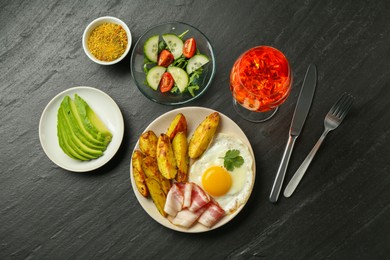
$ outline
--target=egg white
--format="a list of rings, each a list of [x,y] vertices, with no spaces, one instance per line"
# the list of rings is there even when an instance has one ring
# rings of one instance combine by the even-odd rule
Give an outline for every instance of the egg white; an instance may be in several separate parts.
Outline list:
[[[190,168],[189,175],[189,181],[195,183],[203,188],[202,181],[202,175],[207,169],[213,166],[224,166],[224,160],[223,158],[228,150],[233,150],[235,149],[239,151],[244,160],[243,165],[238,168],[236,168],[232,171],[225,170],[229,173],[232,179],[232,186],[226,194],[221,196],[212,196],[227,213],[232,213],[240,206],[246,202],[251,192],[254,182],[253,159],[248,147],[243,142],[241,139],[234,135],[223,133],[217,133],[208,148],[200,158],[194,162]]]

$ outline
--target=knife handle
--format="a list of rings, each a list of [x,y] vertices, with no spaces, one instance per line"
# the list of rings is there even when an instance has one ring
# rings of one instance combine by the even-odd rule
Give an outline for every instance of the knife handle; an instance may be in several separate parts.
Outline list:
[[[281,189],[285,175],[289,161],[297,136],[292,136],[290,135],[280,164],[279,167],[278,171],[275,178],[271,193],[269,198],[270,202],[274,203],[277,202]]]

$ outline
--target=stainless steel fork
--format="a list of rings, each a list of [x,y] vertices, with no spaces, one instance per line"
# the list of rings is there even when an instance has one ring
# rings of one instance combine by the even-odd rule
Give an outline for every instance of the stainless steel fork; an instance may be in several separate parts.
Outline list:
[[[296,188],[303,177],[307,169],[326,136],[329,132],[337,128],[341,123],[347,114],[349,110],[352,105],[354,99],[350,94],[344,93],[336,103],[332,107],[325,117],[324,124],[325,129],[323,133],[311,151],[296,172],[285,189],[284,194],[285,197],[290,197]]]

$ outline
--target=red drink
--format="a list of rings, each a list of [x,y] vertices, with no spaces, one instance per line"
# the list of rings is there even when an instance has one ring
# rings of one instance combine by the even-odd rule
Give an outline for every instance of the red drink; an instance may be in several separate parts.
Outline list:
[[[234,97],[239,104],[252,111],[263,112],[271,110],[277,107],[285,101],[290,92],[290,88],[292,83],[292,77],[290,67],[287,59],[280,51],[274,48],[266,46],[259,46],[249,50],[240,56],[235,63],[232,69],[230,77],[230,88]]]

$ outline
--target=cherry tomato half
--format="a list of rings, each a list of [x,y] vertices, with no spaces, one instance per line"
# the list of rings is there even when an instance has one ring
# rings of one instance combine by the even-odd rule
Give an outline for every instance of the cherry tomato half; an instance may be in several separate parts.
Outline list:
[[[196,42],[194,38],[190,38],[186,40],[183,47],[183,54],[186,58],[190,58],[195,55],[196,49]]]
[[[169,51],[165,49],[163,50],[162,50],[159,56],[158,63],[159,66],[168,67],[174,60],[174,58],[173,54]]]
[[[162,93],[170,91],[174,84],[174,80],[172,76],[169,72],[165,72],[162,76],[162,77],[160,81],[160,90]]]

